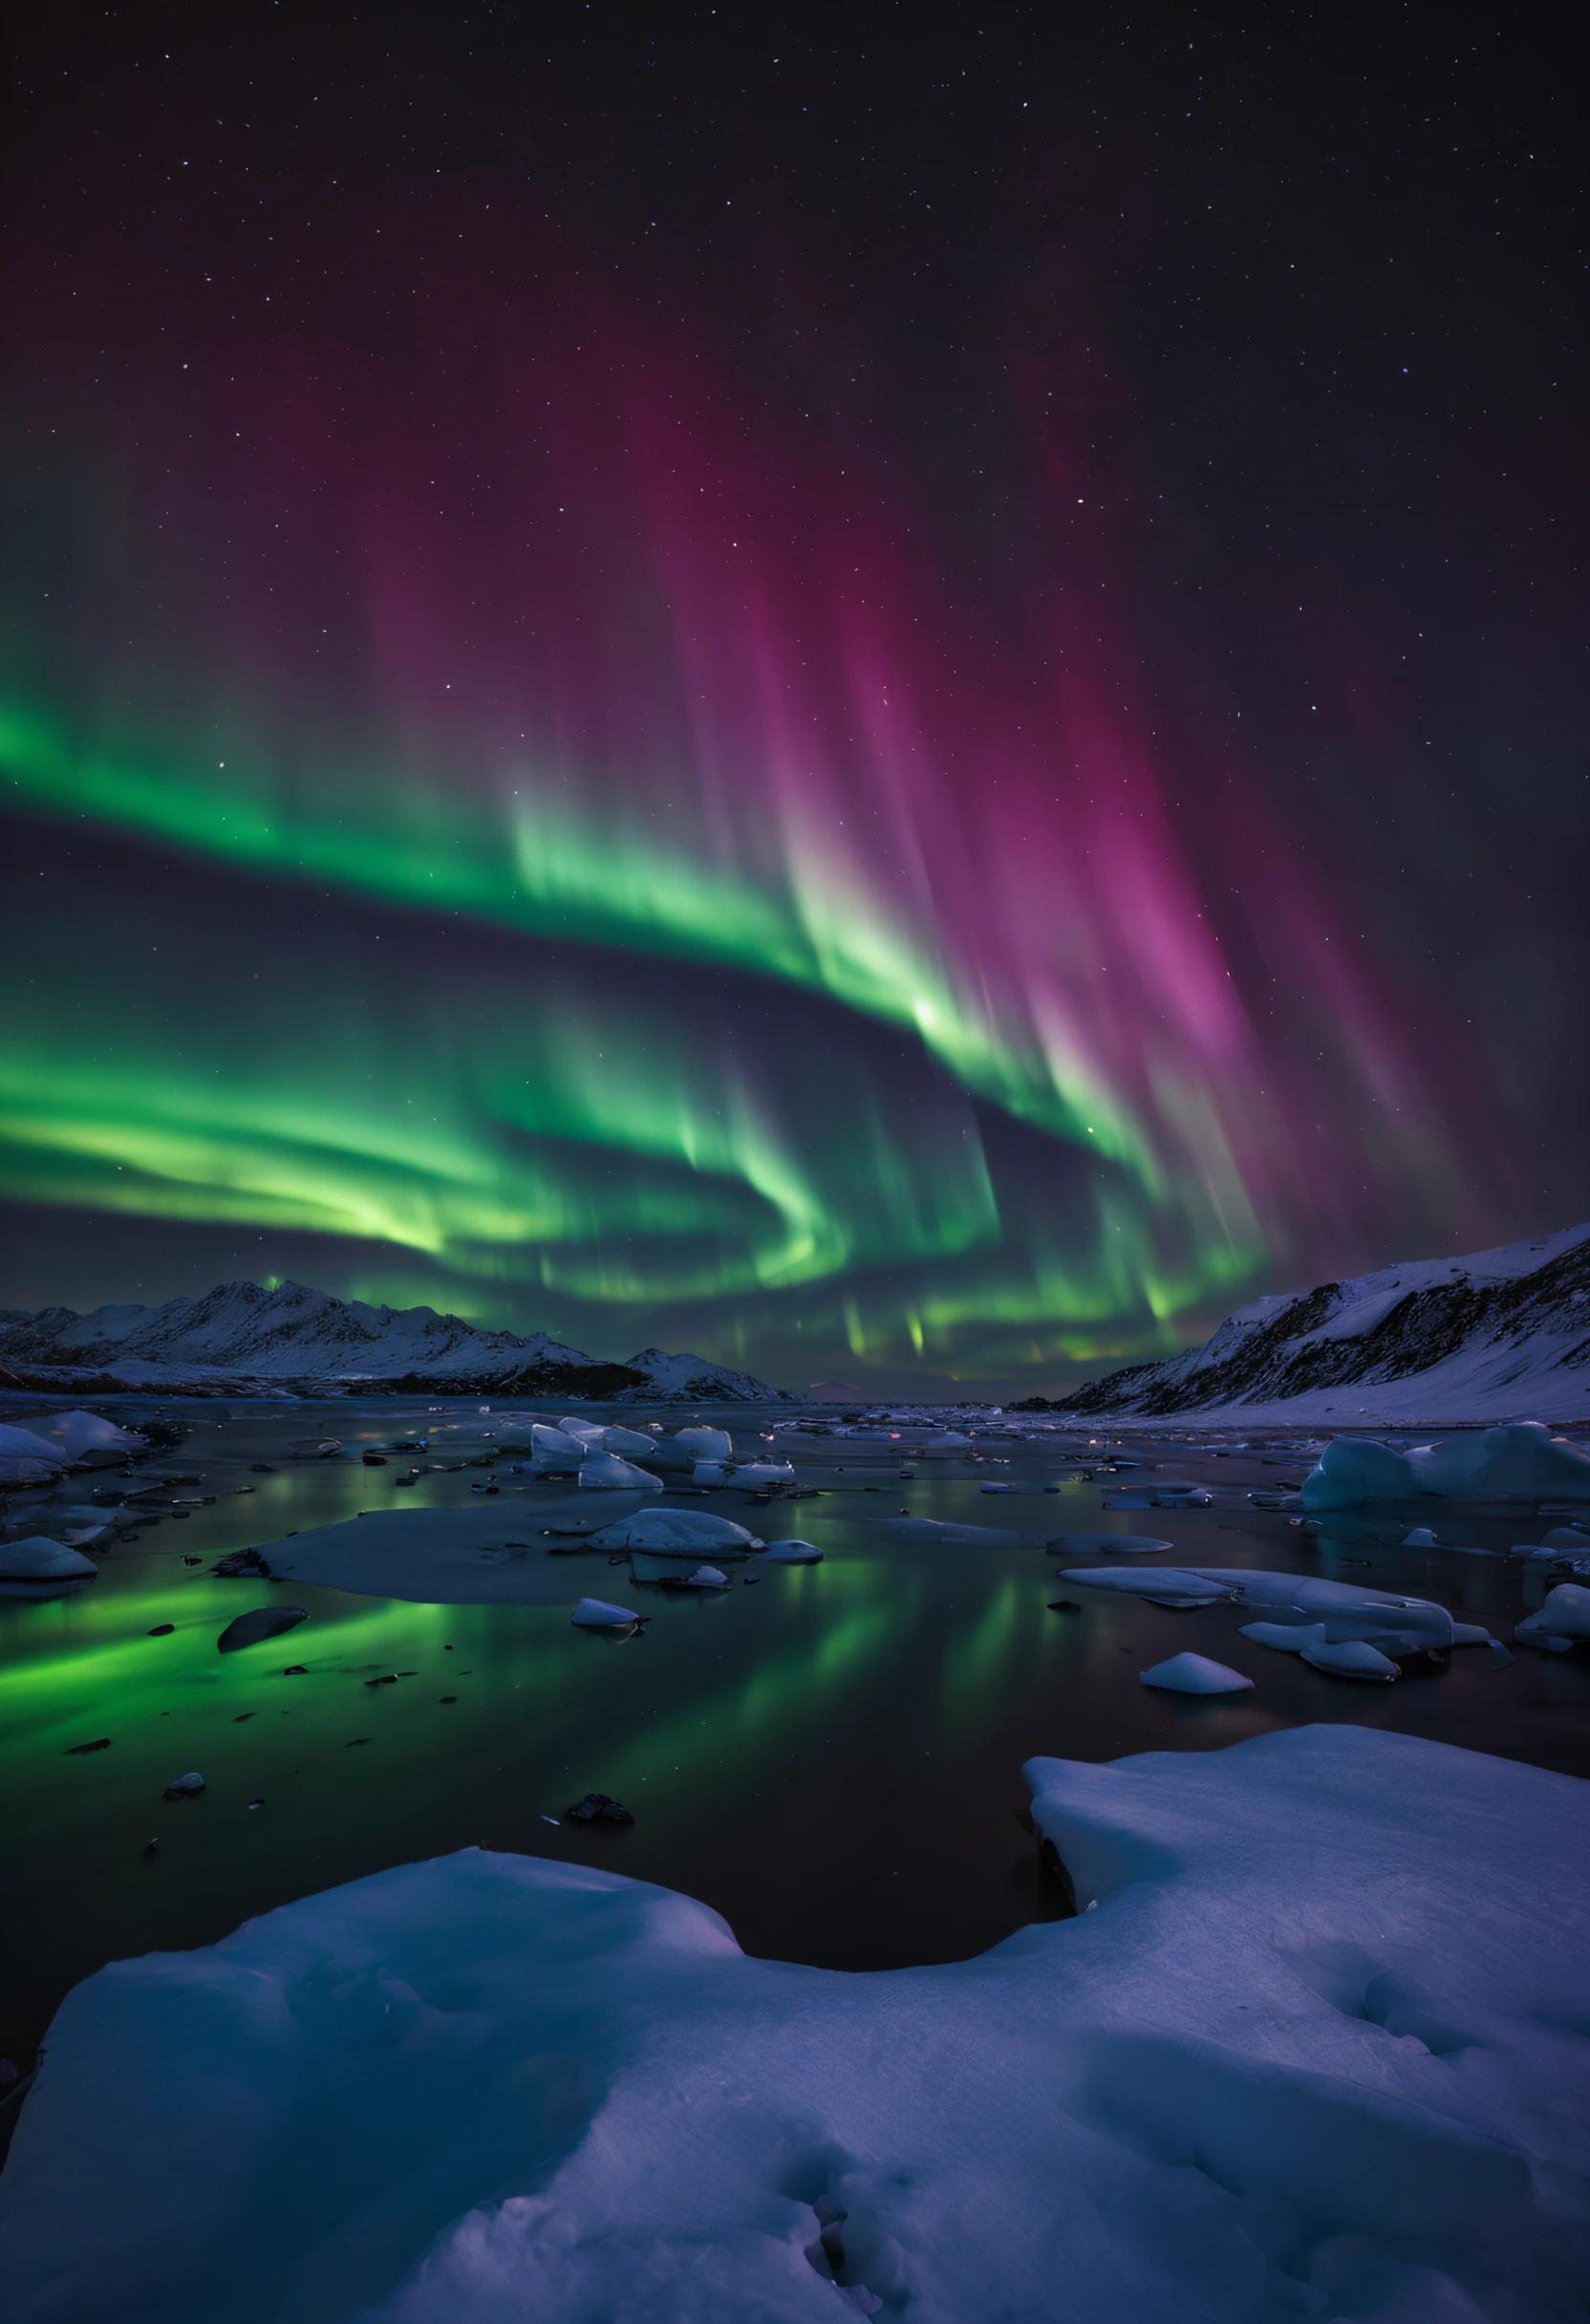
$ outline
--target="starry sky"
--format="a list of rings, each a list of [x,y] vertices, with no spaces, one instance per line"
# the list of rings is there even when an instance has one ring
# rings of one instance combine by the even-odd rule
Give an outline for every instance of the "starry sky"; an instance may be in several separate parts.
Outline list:
[[[6,185],[0,463],[0,812],[8,975],[0,1029],[0,1302],[161,1300],[239,1274],[556,1333],[602,1355],[684,1345],[780,1381],[1043,1388],[1184,1344],[1258,1292],[1547,1230],[1586,1213],[1582,215],[1566,30],[1544,15],[1479,23],[1449,11],[348,7],[41,11],[16,63]]]

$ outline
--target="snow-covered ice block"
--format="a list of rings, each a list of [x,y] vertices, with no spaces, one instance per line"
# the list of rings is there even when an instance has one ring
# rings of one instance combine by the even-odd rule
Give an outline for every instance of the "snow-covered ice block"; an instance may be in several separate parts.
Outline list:
[[[759,1537],[737,1522],[706,1512],[659,1508],[642,1508],[591,1535],[592,1547],[607,1549],[639,1549],[698,1560],[705,1550],[720,1554],[746,1554],[763,1546]]]
[[[1220,1695],[1253,1690],[1254,1681],[1223,1665],[1196,1653],[1186,1650],[1140,1673],[1140,1683],[1150,1688],[1191,1695]]]
[[[743,1956],[719,1916],[685,1897],[581,1864],[470,1851],[377,1874],[259,1917],[215,1947],[117,1963],[75,1989],[58,2012],[0,2185],[0,2276],[17,2324],[251,2324],[299,2314],[322,2324],[569,2324],[608,2315],[645,2324],[824,2324],[870,2300],[913,2324],[1033,2319],[1428,2324],[1570,2317],[1590,2294],[1583,2224],[1590,2141],[1583,2101],[1581,1930],[1590,1924],[1590,1785],[1514,1762],[1343,1723],[1271,1733],[1219,1752],[1149,1754],[1105,1765],[1031,1761],[1032,1817],[1075,1884],[1078,1918],[1026,1928],[980,1959],[859,1977]]]
[[[76,1462],[92,1452],[113,1452],[143,1449],[147,1441],[141,1434],[127,1430],[101,1415],[81,1409],[75,1409],[54,1417],[48,1431],[49,1439],[64,1452],[68,1461]]]
[[[1515,1625],[1514,1639],[1534,1645],[1590,1640],[1590,1589],[1574,1582],[1562,1582],[1552,1588],[1538,1611]]]
[[[738,1486],[757,1487],[794,1483],[796,1471],[788,1461],[761,1460],[746,1463],[734,1469],[728,1480]]]
[[[1590,1502],[1590,1456],[1537,1422],[1495,1426],[1404,1452],[1370,1439],[1338,1438],[1329,1444],[1300,1488],[1304,1506],[1316,1510],[1349,1508],[1376,1499],[1405,1499],[1431,1494],[1466,1500],[1558,1498]]]
[[[570,1622],[579,1626],[600,1628],[619,1627],[638,1621],[639,1617],[631,1609],[627,1609],[611,1603],[586,1597],[579,1600],[570,1617]]]
[[[578,1483],[582,1489],[591,1490],[661,1493],[664,1489],[661,1480],[648,1472],[611,1454],[596,1452],[590,1454],[580,1465]]]

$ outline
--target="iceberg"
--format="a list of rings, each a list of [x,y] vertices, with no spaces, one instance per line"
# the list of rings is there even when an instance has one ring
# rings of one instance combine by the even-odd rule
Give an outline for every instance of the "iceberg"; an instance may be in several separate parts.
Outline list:
[[[1255,1681],[1226,1667],[1194,1652],[1182,1652],[1139,1674],[1141,1684],[1150,1688],[1192,1695],[1221,1695],[1253,1690]]]
[[[0,2184],[0,2270],[16,2324],[256,2324],[293,2314],[327,2324],[569,2324],[610,2316],[659,2324],[823,2324],[856,2309],[928,2324],[1374,2318],[1384,2324],[1570,2317],[1590,2295],[1583,2225],[1589,2163],[1578,1932],[1590,1925],[1590,1784],[1515,1762],[1344,1723],[1268,1733],[1215,1752],[1152,1753],[1098,1766],[1039,1757],[1026,1766],[1034,1825],[1075,1888],[1077,1917],[1026,1928],[978,1960],[856,1976],[743,1955],[720,1916],[686,1896],[588,1864],[471,1850],[378,1873],[260,1916],[216,1945],[116,1963],[75,1988],[58,2012]]]
[[[1403,1452],[1370,1439],[1334,1438],[1301,1484],[1302,1506],[1318,1511],[1354,1508],[1372,1500],[1405,1500],[1430,1494],[1467,1501],[1553,1499],[1590,1501],[1590,1455],[1536,1422],[1493,1427]]]

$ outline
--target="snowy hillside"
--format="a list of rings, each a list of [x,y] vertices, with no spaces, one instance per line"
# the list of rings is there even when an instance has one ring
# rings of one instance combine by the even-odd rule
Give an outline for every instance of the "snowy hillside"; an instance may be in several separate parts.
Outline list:
[[[0,1315],[0,1370],[24,1387],[84,1386],[89,1373],[103,1392],[120,1388],[181,1392],[184,1386],[211,1392],[388,1386],[413,1391],[554,1393],[582,1400],[625,1396],[677,1401],[781,1400],[781,1391],[692,1355],[649,1350],[631,1366],[596,1359],[545,1335],[489,1331],[423,1306],[403,1310],[346,1301],[290,1281],[269,1291],[251,1281],[233,1281],[196,1299],[176,1298],[160,1306],[107,1305],[83,1316],[64,1307]]]
[[[1234,1312],[1203,1345],[1162,1363],[1130,1366],[1082,1388],[1056,1409],[1086,1413],[1222,1413],[1337,1424],[1535,1417],[1582,1421],[1590,1417],[1590,1228],[1589,1224],[1466,1257],[1398,1264],[1294,1296],[1270,1296]]]

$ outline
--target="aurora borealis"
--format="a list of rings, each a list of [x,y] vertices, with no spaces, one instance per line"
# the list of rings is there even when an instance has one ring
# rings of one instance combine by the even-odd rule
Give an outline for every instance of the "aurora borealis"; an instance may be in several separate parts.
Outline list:
[[[1548,97],[1506,110],[1512,50],[1447,62],[1378,34],[1370,97],[1338,49],[1278,57],[1257,32],[1139,38],[1002,16],[929,36],[847,19],[398,13],[370,47],[355,16],[259,9],[96,32],[71,11],[34,35],[10,215],[0,711],[11,977],[0,1040],[0,1163],[11,1304],[164,1297],[232,1273],[290,1272],[340,1294],[446,1306],[617,1355],[663,1340],[801,1383],[839,1367],[1034,1382],[1179,1344],[1241,1296],[1559,1224],[1584,1207],[1576,1056],[1584,785],[1573,761],[1579,591],[1563,490],[1573,453]]]

